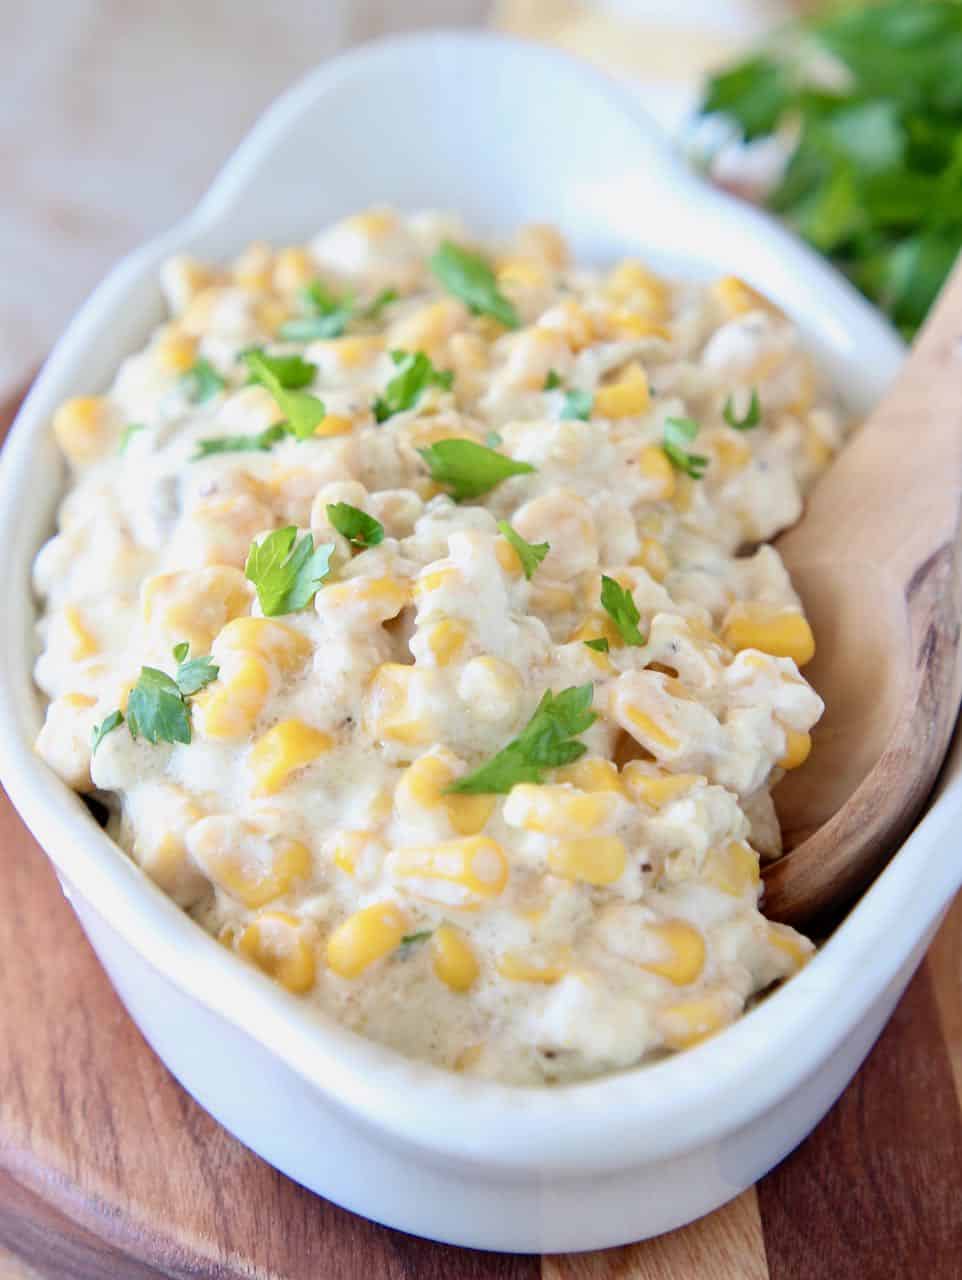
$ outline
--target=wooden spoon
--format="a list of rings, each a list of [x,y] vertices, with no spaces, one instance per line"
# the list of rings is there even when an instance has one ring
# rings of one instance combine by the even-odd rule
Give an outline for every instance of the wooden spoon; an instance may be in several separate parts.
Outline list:
[[[817,641],[817,655],[805,673],[826,702],[826,714],[815,732],[809,762],[779,783],[774,796],[789,853],[765,870],[765,912],[777,920],[802,925],[848,904],[877,874],[906,838],[929,794],[947,750],[962,692],[959,636],[962,619],[960,520],[962,513],[962,259],[944,289],[895,385],[815,488],[803,519],[776,543],[803,601]]]

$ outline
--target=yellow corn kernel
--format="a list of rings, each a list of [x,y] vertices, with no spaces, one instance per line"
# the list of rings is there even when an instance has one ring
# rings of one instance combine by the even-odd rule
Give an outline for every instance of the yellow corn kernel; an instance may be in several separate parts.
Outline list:
[[[390,577],[357,577],[326,586],[320,599],[325,613],[337,610],[345,610],[370,623],[382,622],[397,616],[410,600],[409,586],[406,581]]]
[[[563,878],[600,886],[612,884],[623,874],[627,861],[627,853],[624,843],[615,836],[594,836],[559,842],[550,849],[547,859],[548,868],[554,874]]]
[[[710,444],[713,453],[720,467],[724,472],[729,473],[743,469],[751,460],[752,456],[751,448],[744,439],[734,433],[719,432],[711,437]]]
[[[647,375],[637,363],[631,363],[616,382],[600,387],[594,396],[593,413],[604,418],[619,419],[646,413],[650,406],[650,393]]]
[[[99,652],[100,647],[96,637],[87,626],[79,609],[72,605],[67,605],[64,609],[63,614],[67,629],[72,641],[70,656],[71,661],[81,661]]]
[[[618,808],[618,798],[609,791],[584,792],[567,785],[521,783],[513,787],[505,804],[504,817],[509,824],[530,831],[558,836],[593,832],[611,821]]]
[[[512,578],[520,578],[523,571],[521,561],[515,548],[503,537],[499,537],[496,541],[494,546],[495,556],[502,570]]]
[[[460,992],[468,990],[473,984],[479,974],[479,966],[471,944],[461,931],[450,925],[440,925],[433,933],[430,942],[434,972],[452,990]]]
[[[194,712],[198,713],[202,734],[206,737],[218,740],[241,738],[251,731],[268,698],[271,682],[269,670],[261,659],[253,655],[243,655],[234,667],[228,679],[219,679],[198,695],[193,702]]]
[[[210,287],[215,282],[215,273],[209,266],[185,254],[175,256],[164,263],[161,274],[164,290],[173,312],[178,313],[183,312],[201,291]]]
[[[267,297],[259,302],[256,308],[256,321],[259,328],[271,335],[275,334],[282,324],[289,318],[291,314],[289,304],[281,298]]]
[[[814,949],[809,941],[789,926],[773,922],[767,922],[767,938],[769,943],[790,960],[793,971],[799,970],[811,959]]]
[[[154,346],[152,354],[158,366],[162,371],[174,374],[184,373],[193,366],[197,358],[198,339],[182,332],[172,331],[161,336]]]
[[[518,251],[526,260],[532,259],[555,269],[562,269],[567,263],[569,258],[568,247],[564,238],[557,228],[549,224],[534,223],[523,226],[517,236],[516,243]]]
[[[624,717],[632,727],[633,734],[645,745],[652,743],[666,750],[671,751],[677,750],[680,745],[679,741],[664,729],[648,714],[641,709],[630,704],[626,704],[623,708]]]
[[[678,1050],[690,1047],[708,1038],[733,1020],[735,1012],[731,1001],[722,991],[710,991],[704,994],[680,1001],[663,1008],[658,1012],[657,1021],[667,1047]]]
[[[701,776],[692,774],[654,774],[646,772],[639,761],[629,761],[624,767],[622,774],[624,784],[633,801],[644,803],[655,809],[659,809],[689,791],[700,782],[706,781]]]
[[[451,764],[440,756],[428,754],[413,762],[399,780],[397,799],[402,806],[407,799],[419,807],[430,810],[443,807],[451,826],[460,836],[475,836],[484,828],[494,809],[496,801],[494,796],[447,793],[446,788],[455,780],[456,774]]]
[[[87,709],[96,705],[97,699],[88,695],[77,692],[72,692],[61,696],[58,700],[62,705],[80,710],[81,709]]]
[[[594,326],[590,315],[581,305],[572,299],[567,299],[552,309],[552,319],[557,318],[557,322],[543,327],[555,329],[561,333],[572,350],[577,351],[591,344],[595,338]]]
[[[621,262],[611,271],[606,279],[604,287],[607,296],[617,302],[630,303],[633,309],[640,310],[648,317],[654,319],[663,318],[667,313],[670,294],[665,282],[638,261],[629,259]]]
[[[270,246],[264,242],[254,242],[249,245],[236,260],[232,269],[232,278],[239,287],[250,292],[264,292],[270,288],[273,256]]]
[[[268,975],[294,994],[304,994],[314,986],[316,971],[313,947],[303,935],[301,922],[294,914],[278,911],[262,912],[237,938],[237,949]]]
[[[315,277],[317,273],[315,264],[308,251],[301,247],[288,247],[279,251],[276,257],[273,274],[273,284],[281,293],[293,293],[310,283]]]
[[[199,337],[212,328],[215,312],[221,300],[225,295],[225,289],[213,285],[202,289],[191,298],[178,320],[186,331]]]
[[[654,489],[653,497],[658,500],[671,500],[675,494],[678,482],[677,473],[662,449],[654,445],[648,445],[639,453],[638,464],[640,472],[645,478],[653,483]]]
[[[825,468],[831,461],[834,455],[831,447],[816,430],[809,426],[805,436],[805,454],[810,465],[819,470]]]
[[[74,466],[82,466],[94,462],[104,453],[110,442],[106,404],[102,396],[84,396],[68,400],[61,405],[53,416],[52,429],[61,451]]]
[[[426,634],[427,645],[438,667],[447,666],[462,650],[467,640],[469,633],[465,624],[455,619],[442,619],[429,628]]]
[[[513,286],[525,288],[539,288],[545,285],[547,281],[546,271],[540,263],[525,258],[514,258],[505,261],[498,270],[497,275],[498,283],[503,286]]]
[[[443,588],[454,588],[462,585],[463,579],[460,571],[452,566],[423,572],[419,576],[415,581],[413,591],[415,598],[419,600],[426,595]]]
[[[657,539],[653,537],[645,537],[640,540],[639,552],[631,563],[642,566],[655,581],[662,582],[670,569],[670,562],[663,544]]]
[[[354,876],[357,870],[358,859],[373,836],[372,831],[355,829],[337,831],[329,842],[329,848],[336,866],[347,875]]]
[[[554,776],[558,782],[569,783],[585,792],[621,792],[621,782],[616,765],[612,761],[598,757],[585,757],[556,771]]]
[[[466,323],[468,313],[464,305],[452,298],[443,298],[417,310],[414,314],[406,317],[396,325],[392,334],[392,341],[402,349],[432,351]]]
[[[624,642],[620,632],[608,613],[600,614],[592,612],[585,619],[568,637],[568,643],[583,642],[587,640],[603,638],[608,640],[609,646],[613,648],[621,646]],[[591,595],[593,600],[597,599],[598,591],[593,585]]]
[[[310,852],[304,844],[293,839],[277,838],[270,841],[271,857],[268,865],[261,865],[254,859],[246,856],[242,847],[221,848],[199,854],[195,847],[195,857],[211,880],[227,893],[251,909],[259,908],[287,893],[295,881],[305,879],[311,874],[312,864]]]
[[[407,919],[403,911],[393,902],[382,902],[363,908],[345,919],[331,934],[327,943],[327,963],[334,972],[343,978],[357,978],[371,965],[396,950],[407,930]]]
[[[712,293],[726,315],[730,318],[737,318],[759,309],[771,311],[776,310],[770,301],[740,278],[730,275],[720,278],[712,287]]]
[[[334,355],[337,362],[342,369],[355,369],[372,363],[383,351],[385,341],[383,337],[377,335],[344,337],[330,340],[324,344]]]
[[[252,654],[270,662],[282,673],[289,674],[298,670],[312,654],[312,646],[308,637],[293,627],[272,619],[253,617],[238,617],[227,623],[218,634],[213,645],[214,656],[218,657],[228,652],[238,652]]]
[[[224,565],[213,565],[202,569],[169,572],[155,575],[145,580],[141,587],[140,603],[143,620],[152,627],[160,626],[172,641],[188,641],[194,656],[210,650],[214,638],[227,622],[249,612],[252,591],[241,569]]]
[[[545,984],[552,984],[560,980],[569,970],[571,963],[571,954],[568,948],[528,948],[507,950],[498,957],[496,966],[500,975],[511,981],[531,982]]]
[[[704,968],[706,949],[703,936],[695,927],[682,920],[669,920],[646,926],[645,936],[653,940],[659,957],[645,961],[642,967],[680,986],[688,985],[697,980]]]
[[[314,430],[314,437],[329,438],[350,434],[354,428],[354,422],[351,417],[339,414],[332,414],[328,413],[317,425]]]
[[[702,869],[702,876],[705,881],[721,891],[735,897],[741,897],[748,889],[757,890],[761,878],[758,853],[743,841],[732,841],[723,847],[712,850],[706,859]]]
[[[609,312],[605,318],[605,326],[609,335],[614,339],[631,340],[647,337],[653,337],[668,341],[672,338],[671,330],[665,325],[655,320],[643,310],[639,311],[625,308],[619,308]]]
[[[434,845],[406,847],[395,851],[392,860],[393,874],[412,895],[451,907],[473,910],[503,892],[508,878],[508,863],[502,848],[491,839],[481,836],[471,836]]]
[[[451,1066],[452,1070],[459,1073],[469,1072],[480,1062],[484,1051],[484,1046],[478,1042],[467,1046],[456,1055]]]
[[[398,219],[396,213],[392,210],[384,208],[374,208],[352,215],[346,219],[344,225],[367,238],[374,240],[384,238],[393,232],[398,227]]]
[[[532,584],[529,598],[531,611],[537,613],[557,614],[567,612],[573,609],[577,603],[575,594],[570,588],[559,583],[540,581],[536,577]]]
[[[785,729],[786,743],[785,752],[777,762],[778,766],[786,770],[790,770],[800,767],[807,759],[811,750],[811,737],[809,733],[790,729]]]
[[[364,718],[369,731],[373,736],[406,745],[416,746],[427,742],[433,733],[429,722],[415,714],[410,707],[412,688],[418,673],[409,665],[385,662],[375,670],[368,687],[365,705]]]
[[[695,494],[695,481],[686,473],[675,471],[675,488],[672,497],[672,503],[676,511],[683,515],[691,510]]]
[[[792,658],[800,668],[811,660],[815,652],[815,642],[810,626],[803,614],[791,609],[784,609],[758,602],[744,601],[733,604],[726,615],[721,637],[727,646],[737,652],[752,648],[773,656]]]
[[[296,719],[289,719],[279,723],[258,739],[250,751],[249,764],[256,781],[255,795],[273,795],[285,786],[291,774],[329,751],[334,744],[330,736]]]

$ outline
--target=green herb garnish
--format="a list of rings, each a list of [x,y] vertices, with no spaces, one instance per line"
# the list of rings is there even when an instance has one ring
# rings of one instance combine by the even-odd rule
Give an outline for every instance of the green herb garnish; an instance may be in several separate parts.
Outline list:
[[[130,423],[125,426],[119,443],[118,450],[121,454],[125,453],[133,436],[138,433],[146,429],[145,424],[139,423]]]
[[[189,744],[191,740],[190,714],[184,695],[173,678],[159,669],[145,666],[129,695],[126,716],[129,731],[135,740],[142,736],[153,745],[161,742]]]
[[[206,358],[199,358],[191,368],[181,375],[180,384],[186,396],[192,403],[201,404],[218,394],[226,387],[226,381]]]
[[[319,398],[310,393],[300,389],[312,381],[317,367],[298,356],[271,357],[261,350],[255,349],[244,353],[243,359],[251,375],[251,381],[259,383],[271,393],[283,414],[288,428],[301,441],[312,437],[316,428],[326,415],[325,405]]]
[[[554,369],[550,369],[546,377],[543,386],[544,391],[549,391],[561,388],[563,384],[561,377]]]
[[[297,611],[308,606],[328,573],[333,544],[322,544],[315,549],[312,535],[308,533],[295,545],[298,530],[293,525],[271,532],[260,541],[252,543],[245,567],[245,575],[255,586],[261,608],[265,616],[276,616]]]
[[[761,420],[761,408],[757,389],[753,388],[748,409],[741,419],[737,418],[734,407],[734,397],[730,394],[723,409],[723,416],[726,423],[735,430],[748,430],[757,427]]]
[[[446,290],[461,300],[476,314],[489,314],[510,330],[519,327],[520,321],[514,305],[500,292],[492,269],[483,257],[450,241],[444,241],[429,261],[430,269]]]
[[[526,579],[530,580],[538,567],[545,558],[550,550],[550,544],[546,542],[539,544],[531,544],[515,531],[508,521],[500,520],[497,524],[498,529],[518,555]]]
[[[300,317],[284,322],[279,331],[279,337],[285,341],[307,342],[319,339],[334,339],[343,334],[354,312],[354,301],[351,295],[339,297],[331,292],[318,279],[300,289],[299,295],[304,314]]]
[[[94,754],[105,737],[124,722],[124,714],[119,710],[115,710],[107,715],[101,722],[93,727],[91,733],[91,754]]]
[[[470,440],[457,438],[441,440],[418,451],[427,464],[435,481],[450,488],[453,499],[457,502],[483,495],[511,476],[535,472],[535,468],[530,464],[517,461]]]
[[[625,643],[631,646],[642,646],[646,643],[637,626],[641,617],[630,591],[609,576],[602,575],[601,604],[614,622]]]
[[[381,423],[397,413],[413,409],[428,388],[434,385],[448,391],[453,384],[454,372],[437,370],[424,352],[409,352],[394,350],[389,354],[398,371],[388,383],[383,394],[375,400],[373,407],[377,423]]]
[[[515,784],[525,782],[542,783],[545,770],[570,764],[586,753],[588,747],[575,739],[595,722],[596,716],[590,709],[593,697],[593,684],[570,687],[558,694],[546,691],[531,719],[520,735],[474,772],[462,777],[448,787],[447,792],[466,794],[507,794]]]
[[[348,503],[341,502],[334,504],[328,504],[326,508],[327,516],[331,526],[345,537],[355,547],[363,549],[380,544],[384,537],[384,529],[382,524],[362,510]]]
[[[433,930],[428,929],[405,935],[400,939],[400,946],[407,947],[425,941],[433,935]]]
[[[610,649],[610,645],[608,639],[603,637],[593,639],[584,641],[585,646],[595,651],[603,653],[608,653]]]
[[[560,415],[562,419],[587,421],[590,416],[593,405],[593,394],[583,390],[574,389],[568,391],[564,398]]]
[[[665,420],[664,427],[662,448],[674,467],[695,479],[701,479],[709,462],[708,457],[687,451],[687,446],[697,435],[700,426],[691,418],[678,418],[670,417]]]
[[[224,453],[240,452],[269,451],[274,445],[290,434],[285,424],[277,423],[258,433],[250,435],[235,435],[203,438],[196,442],[195,451],[189,460],[193,462],[209,456]]]
[[[182,642],[174,647],[173,655],[178,663],[178,667],[175,677],[175,682],[185,698],[195,694],[215,680],[219,673],[219,667],[209,655],[192,659],[188,659],[189,647],[186,642]]]

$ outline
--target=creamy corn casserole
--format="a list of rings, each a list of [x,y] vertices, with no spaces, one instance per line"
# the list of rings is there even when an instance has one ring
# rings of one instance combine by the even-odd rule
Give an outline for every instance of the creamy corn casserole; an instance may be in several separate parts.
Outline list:
[[[455,218],[375,210],[344,220],[301,247],[250,246],[228,269],[177,256],[161,273],[170,317],[121,367],[108,391],[65,402],[52,423],[72,476],[55,535],[37,555],[34,584],[43,602],[36,680],[50,701],[37,750],[72,787],[107,802],[110,832],[148,876],[221,943],[313,1007],[404,1053],[464,1072],[525,1084],[592,1076],[691,1045],[735,1019],[752,997],[801,967],[812,944],[761,914],[759,862],[781,852],[771,788],[806,757],[822,702],[798,672],[814,653],[813,637],[771,538],[799,517],[806,488],[841,443],[842,425],[788,319],[736,277],[701,284],[667,281],[635,259],[598,272],[575,266],[555,229],[528,226],[509,245],[481,250]]]

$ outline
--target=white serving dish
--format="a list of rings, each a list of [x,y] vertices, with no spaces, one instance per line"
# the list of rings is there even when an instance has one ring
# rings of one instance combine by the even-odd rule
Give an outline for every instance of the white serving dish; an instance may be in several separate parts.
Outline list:
[[[612,1245],[666,1231],[713,1209],[759,1178],[807,1134],[844,1088],[879,1033],[962,879],[958,826],[962,805],[962,752],[956,748],[935,803],[885,873],[804,971],[718,1038],[673,1059],[594,1082],[540,1091],[479,1083],[404,1060],[320,1017],[306,1017],[298,1001],[232,957],[178,910],[101,831],[80,801],[34,756],[31,746],[41,715],[31,682],[33,605],[28,581],[32,557],[50,528],[62,472],[46,426],[56,404],[70,394],[97,389],[161,317],[157,264],[174,249],[225,258],[255,236],[297,241],[328,220],[377,201],[460,210],[476,229],[493,234],[538,216],[559,222],[582,257],[638,252],[701,271],[735,271],[762,287],[798,319],[856,410],[879,397],[902,357],[898,339],[838,276],[765,217],[709,190],[687,173],[626,94],[596,73],[561,55],[491,36],[432,34],[375,45],[326,65],[284,97],[259,123],[190,218],[123,261],[89,300],[55,349],[20,414],[0,463],[0,544],[6,548],[7,587],[0,646],[0,772],[9,794],[52,860],[78,916],[133,1018],[178,1079],[224,1125],[267,1160],[309,1188],[359,1213],[421,1235],[482,1248],[550,1252]]]

